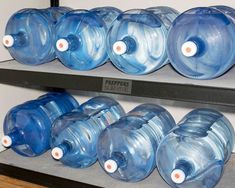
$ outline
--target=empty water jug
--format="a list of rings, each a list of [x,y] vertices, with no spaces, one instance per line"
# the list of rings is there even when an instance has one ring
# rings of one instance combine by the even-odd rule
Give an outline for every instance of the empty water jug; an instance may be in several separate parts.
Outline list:
[[[160,142],[163,138],[175,125],[174,119],[172,117],[165,109],[157,105],[153,104],[143,104],[138,106],[131,111],[117,122],[106,128],[101,134],[98,140],[97,149],[98,159],[100,164],[105,171],[112,177],[119,180],[131,182],[136,182],[142,180],[148,176],[153,170],[156,166],[155,154],[158,146]]]
[[[120,12],[121,11],[117,9],[112,7],[100,7],[90,11],[84,10],[75,10],[70,12],[63,17],[59,22],[57,26],[56,39],[57,56],[64,65],[71,69],[80,70],[89,70],[97,67],[103,64],[107,61],[108,57],[106,50],[106,44],[105,42],[107,30],[110,25]]]
[[[12,57],[21,63],[31,65],[36,65],[45,63],[49,62],[55,58],[55,50],[54,45],[55,39],[55,24],[60,17],[70,10],[69,8],[61,7],[54,7],[40,10],[36,9],[23,9],[19,11],[12,15],[8,22],[6,26],[5,35],[3,38],[3,43],[5,47],[7,47]]]
[[[137,74],[137,75],[150,73],[158,69],[167,63],[168,61],[166,50],[166,42],[168,31],[169,26],[178,13],[175,10],[168,7],[155,7],[144,10],[139,9],[129,10],[120,14],[117,18],[113,23],[108,33],[107,38],[107,48],[108,54],[113,64],[119,69],[125,73],[130,74]]]
[[[93,164],[97,159],[97,149],[96,151],[97,140],[102,130],[106,128],[109,125],[117,121],[122,116],[125,114],[122,108],[119,103],[112,99],[107,97],[95,97],[82,104],[77,111],[72,112],[58,118],[53,124],[51,140],[52,156],[56,159],[60,160],[64,164],[73,167],[80,168],[84,168],[89,166]]]
[[[67,93],[48,93],[38,98],[38,99],[26,102],[11,109],[7,114],[4,120],[4,135],[2,139],[2,144],[6,147],[10,147],[17,153],[21,155],[30,157],[37,156],[47,151],[50,147],[50,138],[51,126],[54,120],[63,114],[69,112],[78,107],[78,103],[72,96]]]
[[[234,23],[235,15],[235,10],[231,8],[222,6],[216,7],[202,7],[190,9],[183,13],[175,19],[169,32],[167,44],[167,49],[169,58],[173,66],[178,72],[187,77],[197,79],[210,79],[215,78],[225,73],[228,69],[232,67],[234,59],[235,37],[235,27]]]
[[[197,188],[201,187],[206,188],[212,188],[217,184],[222,174],[225,164],[228,160],[233,149],[234,141],[234,130],[228,119],[222,114],[214,110],[208,109],[195,109],[184,117],[179,123],[179,125],[170,132],[163,140],[159,146],[157,152],[157,166],[161,175],[170,186],[176,188],[183,188],[188,187],[193,188]]]

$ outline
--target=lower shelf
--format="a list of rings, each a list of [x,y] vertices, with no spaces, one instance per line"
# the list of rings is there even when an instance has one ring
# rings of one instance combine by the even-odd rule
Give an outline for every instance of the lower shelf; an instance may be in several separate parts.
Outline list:
[[[136,183],[127,183],[115,180],[107,175],[105,173],[97,163],[90,167],[85,169],[76,169],[67,167],[63,165],[59,162],[52,159],[49,152],[46,153],[38,157],[32,158],[23,157],[18,155],[10,149],[0,153],[0,174],[2,174],[28,181],[50,187],[62,187],[69,186],[70,188],[74,187],[85,188],[95,187],[130,188],[157,188],[155,187],[164,188],[170,188],[162,179],[156,170],[147,178],[143,181]],[[216,188],[230,188],[235,187],[235,154],[233,154],[231,158],[227,164],[222,178]]]

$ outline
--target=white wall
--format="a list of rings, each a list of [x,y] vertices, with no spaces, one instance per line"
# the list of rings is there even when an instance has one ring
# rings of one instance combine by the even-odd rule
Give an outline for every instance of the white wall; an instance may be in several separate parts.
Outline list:
[[[101,6],[114,6],[124,10],[135,8],[147,8],[153,6],[169,6],[174,8],[181,12],[190,8],[198,6],[202,6],[221,5],[225,5],[230,6],[235,8],[235,1],[233,0],[203,0],[199,1],[195,0],[94,0],[83,0],[79,1],[69,0],[60,0],[60,4],[64,6],[69,6],[75,8],[89,9],[94,7]]]
[[[13,13],[23,8],[45,8],[49,6],[50,5],[50,1],[48,0],[25,0],[18,1],[14,0],[1,0],[0,5],[0,61],[9,60],[7,59],[12,59],[8,52],[3,46],[1,40],[2,42],[2,38],[4,35],[5,27],[8,20]]]

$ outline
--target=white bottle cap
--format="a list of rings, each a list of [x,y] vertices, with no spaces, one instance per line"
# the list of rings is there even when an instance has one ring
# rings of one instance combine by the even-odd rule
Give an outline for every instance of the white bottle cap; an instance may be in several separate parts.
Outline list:
[[[113,173],[117,170],[118,166],[116,162],[117,161],[115,161],[111,159],[107,160],[104,164],[104,167],[106,171],[106,172],[111,173]]]
[[[122,54],[126,53],[127,49],[127,47],[125,43],[126,42],[120,41],[118,41],[113,44],[113,49],[114,53],[118,55],[122,55]]]
[[[7,136],[3,136],[2,140],[1,141],[2,145],[5,147],[10,147],[12,145],[12,141],[11,137]]]
[[[183,183],[184,182],[186,177],[184,171],[180,169],[174,169],[171,174],[171,178],[174,183],[179,184]]]
[[[14,43],[14,38],[10,35],[6,35],[3,37],[3,41],[2,41],[5,47],[12,47]]]
[[[51,154],[54,159],[58,160],[62,158],[64,154],[63,155],[63,150],[61,148],[57,147],[56,147],[52,149]]]
[[[69,47],[69,44],[67,40],[65,39],[59,39],[56,43],[56,47],[58,51],[63,52],[67,51]]]
[[[185,42],[182,46],[181,49],[181,50],[184,56],[188,57],[192,57],[196,54],[198,50],[197,46],[194,42],[190,41]]]

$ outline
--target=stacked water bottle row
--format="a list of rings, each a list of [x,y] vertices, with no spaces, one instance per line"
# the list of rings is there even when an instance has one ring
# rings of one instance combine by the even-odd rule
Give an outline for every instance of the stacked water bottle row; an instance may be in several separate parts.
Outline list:
[[[13,15],[8,22],[3,40],[4,45],[8,48],[12,56],[19,62],[32,65],[40,64],[48,62],[58,57],[65,66],[77,70],[89,70],[104,64],[109,58],[117,68],[125,73],[140,75],[150,73],[162,67],[166,64],[170,62],[177,71],[186,77],[198,79],[210,79],[220,76],[233,66],[235,55],[234,51],[235,45],[235,9],[224,6],[215,6],[213,7],[201,7],[188,10],[179,15],[177,11],[169,7],[155,7],[144,9],[134,9],[123,12],[116,8],[112,7],[102,7],[89,10],[73,10],[63,7],[51,8],[42,10],[30,9],[21,10]]]
[[[176,126],[173,118],[169,112],[162,107],[155,104],[143,104],[138,106],[126,114],[121,106],[118,102],[111,98],[99,96],[95,97],[80,105],[77,102],[72,96],[67,93],[50,93],[40,97],[36,100],[26,102],[11,109],[5,117],[4,126],[4,136],[1,143],[6,147],[10,147],[18,154],[29,157],[38,156],[51,148],[52,157],[59,160],[65,165],[76,168],[85,168],[90,166],[96,162],[97,158],[101,166],[107,174],[116,179],[131,182],[136,182],[142,180],[151,174],[157,166],[160,174],[169,185],[173,187],[191,187],[193,188],[204,187],[210,188],[216,185],[222,175],[225,163],[229,160],[234,144],[234,130],[228,119],[223,115],[215,110],[207,109],[196,109],[187,114]]]

